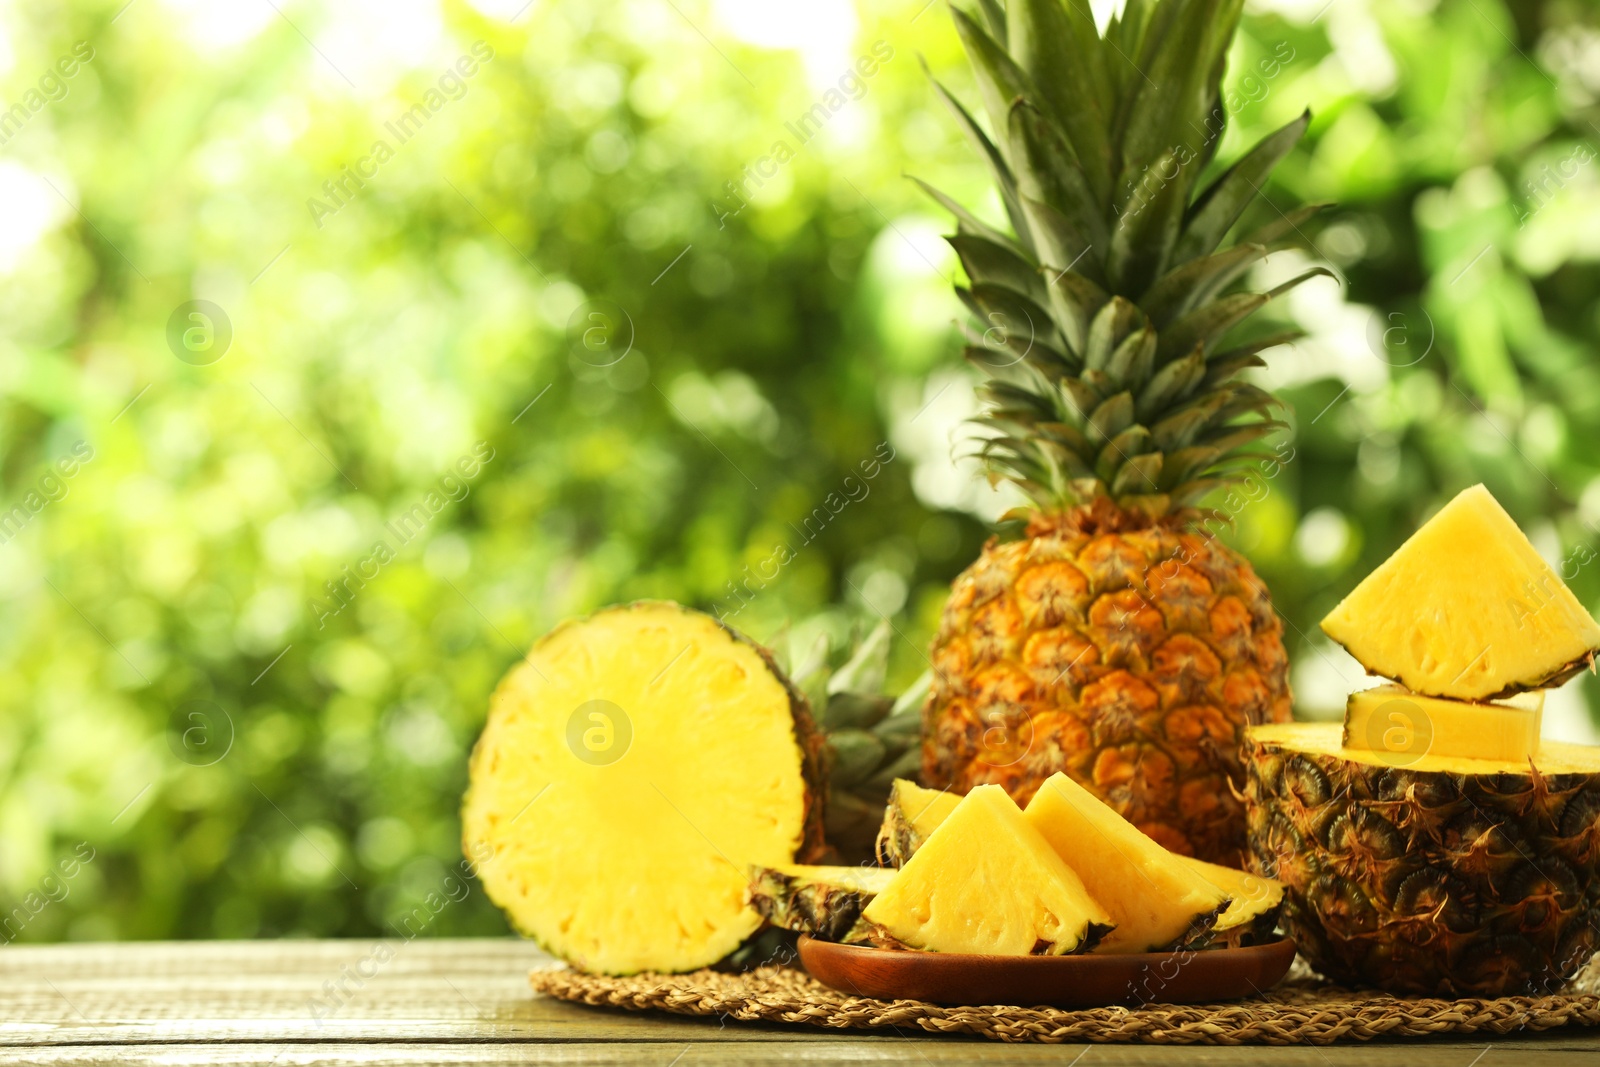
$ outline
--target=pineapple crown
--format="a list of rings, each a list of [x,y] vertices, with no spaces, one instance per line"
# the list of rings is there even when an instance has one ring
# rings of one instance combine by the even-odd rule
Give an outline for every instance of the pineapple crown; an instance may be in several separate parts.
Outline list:
[[[1264,363],[1259,353],[1300,335],[1286,332],[1223,350],[1222,337],[1273,298],[1327,269],[1315,268],[1267,292],[1230,292],[1233,282],[1323,205],[1303,206],[1230,245],[1223,242],[1270,173],[1308,128],[1309,112],[1264,138],[1207,185],[1199,186],[1226,123],[1220,81],[1244,0],[1129,0],[1101,35],[1085,0],[978,0],[976,17],[952,8],[992,135],[936,80],[933,86],[992,173],[1009,219],[1010,235],[986,224],[948,196],[918,181],[958,222],[952,243],[970,280],[957,294],[988,331],[967,326],[966,358],[984,372],[982,424],[994,431],[979,450],[993,481],[1009,479],[1043,511],[1056,512],[1108,497],[1123,509],[1159,518],[1190,508],[1212,488],[1242,479],[1243,447],[1285,425],[1267,416],[1277,400],[1239,375]]]

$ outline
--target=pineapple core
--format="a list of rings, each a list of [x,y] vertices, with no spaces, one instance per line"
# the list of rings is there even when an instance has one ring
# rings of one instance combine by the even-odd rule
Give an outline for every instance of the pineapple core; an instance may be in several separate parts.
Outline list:
[[[1105,905],[1115,926],[1094,950],[1103,953],[1136,953],[1168,948],[1209,928],[1229,900],[1228,894],[1145,834],[1066,775],[1058,772],[1045,781],[1028,805],[1025,816],[1081,878],[1090,894]]]
[[[1109,914],[1089,893],[1076,873],[1064,862],[999,785],[981,785],[972,790],[865,909],[862,917],[899,942],[921,950],[994,955],[1066,954],[1087,950],[1111,922]]]
[[[1461,492],[1362,582],[1322,621],[1322,629],[1374,674],[1398,681],[1414,693],[1465,700],[1482,700],[1557,685],[1588,665],[1600,643],[1600,627],[1485,488],[1479,484]]]
[[[1420,696],[1395,685],[1385,685],[1351,694],[1347,701],[1343,745],[1384,754],[1398,766],[1408,765],[1415,757],[1426,754],[1524,763],[1538,753],[1544,692],[1538,691],[1495,703],[1476,703]]]

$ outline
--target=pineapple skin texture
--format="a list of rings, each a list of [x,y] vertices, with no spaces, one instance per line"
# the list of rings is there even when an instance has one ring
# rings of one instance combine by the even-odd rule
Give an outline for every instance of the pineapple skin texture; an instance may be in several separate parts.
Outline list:
[[[1292,743],[1251,738],[1246,746],[1249,839],[1256,869],[1286,885],[1284,926],[1314,968],[1343,984],[1374,986],[1395,994],[1458,996],[1553,995],[1600,948],[1600,772],[1544,774],[1506,762],[1502,771],[1472,774],[1393,768],[1295,748]]]
[[[1241,746],[1247,725],[1290,720],[1291,698],[1281,624],[1264,584],[1244,558],[1208,535],[1183,527],[1180,516],[1159,524],[1102,499],[1059,515],[1034,515],[1024,540],[1002,543],[992,539],[975,562],[954,581],[932,648],[934,684],[924,711],[923,784],[964,793],[980,783],[1000,784],[1023,806],[1053,772],[1064,772],[1170,851],[1237,868],[1244,863],[1244,812],[1236,791],[1243,781]]]

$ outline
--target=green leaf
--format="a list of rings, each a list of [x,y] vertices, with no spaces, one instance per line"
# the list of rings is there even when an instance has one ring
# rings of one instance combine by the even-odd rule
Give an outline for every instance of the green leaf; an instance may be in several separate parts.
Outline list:
[[[1224,393],[1204,394],[1197,400],[1165,417],[1151,426],[1152,439],[1160,450],[1169,453],[1192,444],[1228,402],[1228,395]]]
[[[1136,411],[1141,421],[1147,421],[1189,395],[1203,378],[1205,368],[1204,351],[1197,345],[1188,355],[1171,361],[1157,371],[1139,395]]]
[[[1122,386],[1131,387],[1147,380],[1151,376],[1159,336],[1151,326],[1144,326],[1128,335],[1115,350],[1104,368],[1108,376]]]
[[[1091,370],[1103,370],[1108,364],[1116,348],[1137,324],[1141,316],[1138,308],[1130,301],[1118,295],[1112,298],[1096,315],[1090,326],[1084,360],[1084,367]]]
[[[1056,271],[1052,268],[1044,268],[1040,273],[1045,277],[1050,307],[1068,351],[1081,362],[1086,348],[1088,324],[1110,298],[1103,288],[1087,277],[1072,271]]]
[[[942,206],[957,218],[959,232],[977,236],[1008,249],[1019,255],[1025,254],[1023,250],[1016,240],[983,222],[952,198],[918,178],[911,177],[912,181]]]
[[[1032,253],[1034,247],[1019,197],[1017,183],[1010,167],[997,148],[964,107],[928,72],[925,61],[923,66],[938,97],[945,103],[969,141],[988,165],[991,175],[999,191],[1008,216],[1022,246]]]
[[[1112,104],[1098,36],[1092,15],[1081,0],[1011,0],[1008,12],[1008,50],[1039,92],[1038,105],[1046,107],[1065,130],[1097,207],[1109,203],[1111,180],[1111,151],[1107,133],[1107,110]]]
[[[1028,215],[1042,266],[1069,270],[1075,266],[1093,278],[1097,273],[1099,264],[1088,254],[1094,245],[1076,222],[1053,207],[1024,195],[1023,206]]]
[[[1104,219],[1078,159],[1054,122],[1041,110],[1026,100],[1018,100],[1008,114],[1007,127],[1016,162],[1018,188],[1024,203],[1030,199],[1049,205],[1064,216],[1079,237],[1073,256],[1086,247],[1104,247],[1107,240]],[[1038,255],[1042,262],[1059,268],[1067,266],[1072,260],[1053,261],[1046,257],[1042,244]]]
[[[1253,263],[1266,255],[1266,247],[1260,244],[1239,244],[1218,253],[1182,264],[1162,277],[1139,302],[1156,326],[1164,328],[1177,318],[1214,296],[1243,273]]]
[[[1022,294],[994,284],[978,284],[971,287],[970,293],[979,310],[985,344],[997,350],[1006,349],[1023,359],[1039,344],[1057,351],[1062,347],[1049,314]]]
[[[1243,0],[1167,0],[1159,5],[1146,39],[1141,62],[1144,76],[1133,83],[1132,103],[1118,119],[1122,166],[1112,204],[1121,207],[1145,169],[1167,152],[1184,147],[1186,167],[1198,153],[1191,145],[1199,133],[1193,124],[1204,118],[1214,92],[1211,87],[1217,67],[1233,37]]]
[[[1115,291],[1138,297],[1159,278],[1178,239],[1186,204],[1189,178],[1174,151],[1170,149],[1161,154],[1142,175],[1132,194],[1122,206],[1111,233],[1105,273]]]
[[[1088,419],[1089,425],[1101,439],[1110,439],[1130,425],[1134,418],[1134,403],[1131,394],[1127,392],[1121,392],[1102,402],[1090,415]]]
[[[1200,195],[1191,207],[1175,255],[1179,263],[1213,252],[1261,189],[1274,167],[1285,157],[1302,136],[1310,121],[1309,110],[1259,142]]]
[[[968,277],[975,284],[994,284],[1021,294],[1039,306],[1047,305],[1050,299],[1043,279],[1034,264],[1004,246],[976,235],[959,234],[946,239],[956,252]]]
[[[873,695],[881,694],[885,686],[890,648],[893,636],[890,624],[886,619],[880,621],[857,646],[849,660],[834,673],[827,686],[829,695],[851,692]]]
[[[1209,388],[1227,381],[1249,367],[1265,366],[1267,362],[1257,354],[1280,345],[1289,344],[1305,336],[1304,330],[1286,330],[1277,332],[1247,344],[1213,354],[1208,360],[1207,373],[1201,388]]]
[[[1109,484],[1118,469],[1131,458],[1147,451],[1150,435],[1148,428],[1135,423],[1117,434],[1105,443],[1096,456],[1094,473]]]
[[[1159,452],[1152,452],[1131,458],[1123,465],[1110,485],[1111,492],[1120,498],[1133,493],[1149,493],[1160,489],[1160,479],[1165,457]]]
[[[983,17],[989,33],[998,41],[1006,40],[1008,36],[1006,13],[998,0],[978,0],[978,8]]]
[[[1012,105],[1019,97],[1034,100],[1038,99],[1038,94],[1027,75],[1004,49],[966,14],[958,8],[952,8],[952,15],[958,34],[971,65],[981,98],[993,129],[997,131],[1008,129],[1008,116]]]
[[[1263,306],[1272,298],[1268,293],[1237,293],[1203,306],[1183,317],[1161,334],[1158,350],[1158,363],[1174,358],[1178,353],[1187,352],[1198,347],[1207,351],[1223,334]]]
[[[1300,230],[1301,225],[1332,205],[1324,201],[1303,206],[1284,213],[1278,213],[1278,217],[1241,238],[1241,243],[1271,246],[1286,238],[1291,233],[1295,234],[1297,241],[1291,243],[1303,243],[1309,246],[1311,242]]]

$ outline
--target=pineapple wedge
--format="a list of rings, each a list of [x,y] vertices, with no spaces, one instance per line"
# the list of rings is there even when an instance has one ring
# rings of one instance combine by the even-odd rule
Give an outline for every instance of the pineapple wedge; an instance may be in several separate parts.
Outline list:
[[[873,927],[874,941],[930,951],[1000,955],[1063,955],[1087,950],[1108,931],[1112,919],[1000,786],[987,785],[974,788],[935,830],[883,891],[867,905],[862,915]]]
[[[1348,698],[1342,745],[1384,754],[1397,766],[1405,766],[1424,754],[1504,761],[1521,765],[1538,753],[1542,718],[1543,690],[1491,703],[1457,701],[1419,695],[1395,685],[1384,685],[1351,694]]]
[[[868,940],[868,929],[860,921],[861,911],[875,896],[886,888],[897,872],[889,868],[797,865],[781,865],[773,867],[752,867],[748,896],[751,906],[768,921],[777,926],[824,940],[848,943]]]
[[[1028,805],[1024,816],[1080,876],[1090,894],[1105,905],[1115,926],[1094,950],[1101,953],[1136,953],[1169,949],[1204,936],[1231,901],[1227,893],[1131,824],[1064,773],[1056,773],[1045,781]]]
[[[1285,894],[1284,884],[1271,878],[1185,856],[1177,856],[1179,861],[1226,893],[1230,898],[1227,908],[1219,916],[1204,940],[1205,947],[1240,947],[1270,940],[1275,933]]]
[[[1366,578],[1322,621],[1322,629],[1375,675],[1396,680],[1415,694],[1479,701],[1557,685],[1589,666],[1600,646],[1600,627],[1482,484],[1462,491]]]
[[[876,839],[876,853],[879,864],[884,867],[901,867],[909,859],[938,825],[946,819],[962,799],[960,795],[945,791],[927,789],[905,779],[894,779],[883,822]]]

